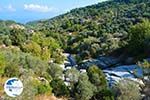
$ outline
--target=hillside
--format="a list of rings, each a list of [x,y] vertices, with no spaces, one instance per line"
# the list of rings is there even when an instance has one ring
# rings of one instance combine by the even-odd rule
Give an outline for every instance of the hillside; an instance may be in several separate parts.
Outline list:
[[[132,26],[138,23],[142,22],[142,20],[146,19],[150,19],[150,0],[112,0],[94,5],[81,8],[74,9],[67,13],[53,18],[48,20],[44,20],[32,22],[27,23],[27,25],[31,26],[38,30],[45,32],[46,30],[53,33],[57,33],[65,35],[69,35],[68,41],[66,42],[67,46],[62,48],[66,49],[64,50],[67,52],[75,54],[78,54],[82,59],[91,57],[95,57],[102,54],[107,54],[127,44],[128,38],[128,34],[131,27]]]
[[[30,25],[35,27],[40,30],[45,29],[45,28],[48,29],[57,31],[63,33],[76,32],[81,33],[79,32],[90,31],[98,32],[98,31],[106,33],[118,33],[122,34],[127,32],[130,26],[135,24],[139,22],[144,18],[150,18],[150,14],[149,13],[150,9],[149,4],[150,6],[150,1],[148,0],[111,0],[113,1],[109,1],[105,2],[90,6],[86,6],[88,7],[74,9],[67,13],[53,18],[52,19],[40,21],[32,22],[27,23],[27,25]],[[131,1],[132,2],[127,2],[127,1]]]
[[[39,21],[35,22],[30,22],[26,24],[29,25],[34,26],[38,29],[41,30],[45,28],[48,29],[50,29],[64,33],[65,32],[69,33],[70,32],[76,32],[81,33],[79,32],[84,32],[84,30],[98,32],[98,30],[105,33],[126,33],[131,25],[133,25],[139,22],[144,18],[150,18],[150,13],[149,15],[150,9],[149,4],[150,4],[149,0],[136,0],[136,1],[138,2],[134,2],[135,0],[112,0],[113,1],[109,1],[105,2],[90,6],[86,6],[88,7],[74,9],[67,13],[63,15],[58,16],[48,20]],[[133,1],[131,2],[125,3],[124,1]]]

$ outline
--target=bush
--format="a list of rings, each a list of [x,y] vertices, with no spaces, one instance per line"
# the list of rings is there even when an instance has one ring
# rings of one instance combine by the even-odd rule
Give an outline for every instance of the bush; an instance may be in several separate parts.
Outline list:
[[[38,87],[37,85],[38,94],[40,94],[51,93],[52,89],[49,84],[45,83],[39,82]]]
[[[97,87],[97,92],[101,91],[103,89],[107,88],[107,84],[104,73],[103,73],[101,69],[99,69],[96,65],[92,65],[91,68],[90,66],[87,72],[87,73],[89,77],[90,82],[95,86]]]
[[[54,58],[54,62],[60,64],[62,64],[66,58],[65,57],[64,55],[63,57],[62,50],[60,49],[58,49],[54,51],[53,52],[52,58]]]
[[[6,64],[5,62],[5,67],[3,76],[10,77],[17,77],[21,74],[20,73],[19,58],[18,53],[14,54],[10,51],[2,51],[3,55],[4,53],[5,60]]]
[[[74,86],[78,81],[80,74],[80,73],[77,69],[73,67],[74,68],[68,69],[65,73],[65,78],[69,80],[66,81],[69,82],[70,93],[71,95],[74,94]]]
[[[123,80],[119,81],[118,85],[113,88],[113,89],[115,93],[116,95],[117,93],[117,98],[116,96],[117,100],[140,100],[141,99],[141,95],[139,89],[139,85],[138,87],[137,83],[134,82],[130,80],[125,79],[127,80]]]
[[[48,60],[52,57],[55,58],[56,62],[55,60],[56,63],[60,63],[62,62],[64,57],[59,53],[61,53],[63,52],[59,49],[61,48],[59,42],[52,37],[47,37],[46,34],[45,34],[38,32],[37,33],[33,35],[31,39],[32,42],[33,43],[28,46],[28,48],[29,46],[31,50],[29,51],[32,51],[32,49],[36,51],[35,53],[37,52],[38,56],[39,54],[40,56],[43,60]],[[34,49],[33,47],[34,45]],[[37,47],[37,50],[36,49]],[[38,53],[39,52],[41,53]]]
[[[59,65],[55,64],[50,64],[50,65],[47,71],[52,77],[53,79],[56,78],[60,78],[63,74],[63,70]]]
[[[49,84],[51,85],[53,89],[52,92],[57,96],[64,96],[68,97],[70,94],[69,95],[69,90],[67,86],[65,85],[63,80],[59,79],[56,79],[52,80],[53,81]]]
[[[34,57],[29,54],[23,53],[19,51],[12,51],[8,49],[9,50],[1,50],[0,53],[0,73],[1,75],[9,77],[22,75],[24,72],[24,70],[32,70],[34,73],[35,74],[39,76],[43,76],[46,72],[48,67],[48,63],[44,61],[37,57]]]
[[[5,71],[4,76],[9,77],[18,77],[20,74],[19,70],[19,66],[15,63],[11,62],[12,63],[7,64],[5,68]]]
[[[27,33],[26,35],[25,30],[17,29],[12,29],[10,32],[10,38],[12,42],[13,45],[19,46],[24,43],[27,39]]]
[[[20,80],[21,78],[24,84],[25,94],[28,90],[27,89],[31,90],[33,93],[31,93],[31,95],[34,94],[32,95],[46,94],[50,95],[52,93],[52,89],[49,83],[46,79],[42,80],[38,80],[40,79],[36,77],[32,77],[34,76],[34,74],[32,70],[30,71],[26,71],[20,78]],[[30,95],[29,93],[28,95]]]
[[[75,83],[77,82],[80,74],[78,70],[76,68],[72,68],[68,70],[65,72],[65,77],[68,78],[69,78],[70,82],[74,84]]]
[[[37,57],[34,57],[30,55],[26,54],[22,54],[23,56],[23,57],[19,59],[22,59],[22,64],[21,65],[26,69],[32,69],[35,74],[39,76],[41,76],[47,71],[48,67],[48,63],[44,61]]]
[[[114,94],[111,90],[107,89],[104,89],[100,91],[100,92],[93,96],[91,100],[116,100],[114,98]]]
[[[150,40],[150,21],[148,20],[144,20],[143,23],[140,23],[134,26],[130,29],[129,40],[129,45],[130,53],[131,51],[133,55],[139,54],[139,53],[143,52],[144,48],[148,49],[146,48],[148,48],[147,45],[148,47],[147,43],[148,44]]]
[[[77,84],[75,84],[74,94],[76,99],[77,100],[90,100],[92,96],[93,96],[96,89],[96,87],[88,80],[88,76],[85,74],[81,74],[79,78],[79,80]]]
[[[31,53],[32,55],[40,57],[41,52],[41,48],[40,45],[39,45],[35,42],[31,41],[27,43],[23,45],[22,44],[22,48],[23,52]]]
[[[12,44],[11,40],[7,34],[4,38],[3,42],[6,46],[10,46]]]

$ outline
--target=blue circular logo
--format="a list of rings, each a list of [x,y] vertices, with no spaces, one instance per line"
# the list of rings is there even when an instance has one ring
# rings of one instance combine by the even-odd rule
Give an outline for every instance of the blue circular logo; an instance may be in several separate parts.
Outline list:
[[[8,79],[5,83],[4,88],[4,90],[8,96],[12,97],[16,97],[20,95],[23,91],[23,85],[21,81],[17,78],[12,78]]]

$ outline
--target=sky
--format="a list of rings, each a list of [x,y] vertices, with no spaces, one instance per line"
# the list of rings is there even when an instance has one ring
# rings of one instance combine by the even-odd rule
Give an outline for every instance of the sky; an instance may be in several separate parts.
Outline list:
[[[46,19],[54,17],[67,12],[75,8],[84,7],[89,5],[96,4],[100,2],[104,1],[106,0],[0,0],[0,19],[3,20],[13,20],[17,22],[24,23],[31,21],[42,19]]]

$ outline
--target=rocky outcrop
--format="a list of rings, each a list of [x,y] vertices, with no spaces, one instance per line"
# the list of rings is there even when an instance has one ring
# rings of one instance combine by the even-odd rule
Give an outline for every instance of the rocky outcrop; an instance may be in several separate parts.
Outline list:
[[[81,63],[79,64],[78,69],[86,69],[92,65],[96,65],[102,69],[106,69],[114,66],[118,66],[121,65],[120,61],[118,61],[120,60],[114,57],[100,56],[96,59],[93,59],[85,60]]]
[[[123,65],[126,63],[122,63],[122,59],[119,58],[121,57],[116,58],[111,56],[99,56],[99,57],[95,59],[91,59],[85,60],[83,62],[76,66],[77,68],[77,69],[81,70],[85,70],[89,67],[93,65],[97,65],[100,69],[102,69],[104,73],[106,76],[107,82],[108,80],[108,85],[111,87],[121,80],[124,79],[128,79],[133,81],[137,83],[138,84],[143,86],[144,84],[142,79],[143,75],[143,71],[142,68],[137,65],[132,64],[133,62],[134,59],[132,57],[128,57],[128,59],[125,59],[124,62],[128,63],[126,64],[128,65]],[[70,57],[72,59],[73,59],[74,62],[75,60],[70,56]],[[129,65],[127,64],[131,64],[132,65]],[[68,61],[70,62],[69,59]]]
[[[110,68],[102,71],[105,73],[106,77],[107,80],[110,87],[117,83],[118,82],[123,79],[129,79],[138,83],[139,84],[143,85],[144,84],[141,79],[143,77],[143,73],[141,68],[139,66],[135,65],[126,65],[122,66],[119,66],[114,68]]]

